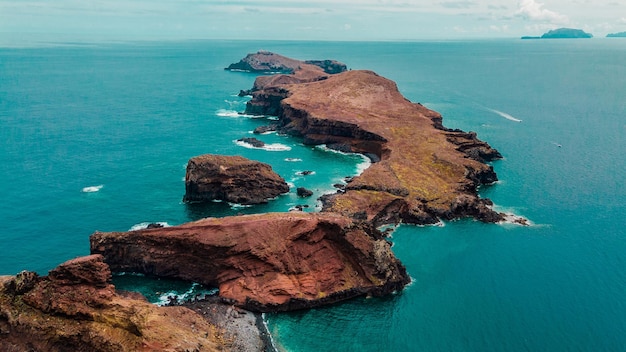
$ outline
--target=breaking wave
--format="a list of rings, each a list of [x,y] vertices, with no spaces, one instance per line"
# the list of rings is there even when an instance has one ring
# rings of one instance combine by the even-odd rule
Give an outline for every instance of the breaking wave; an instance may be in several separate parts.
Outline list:
[[[91,193],[100,191],[104,186],[105,185],[98,185],[96,186],[90,186],[82,188],[81,192],[86,193]]]
[[[372,162],[370,158],[365,155],[358,153],[350,153],[344,152],[329,148],[325,145],[319,145],[314,148],[322,151],[334,153],[344,155],[352,156],[356,156],[360,157],[363,161],[356,165],[356,176],[361,175],[365,170],[371,166]]]
[[[159,306],[164,306],[170,303],[171,300],[180,301],[185,301],[190,300],[198,296],[209,296],[214,295],[219,291],[216,289],[206,289],[201,285],[197,283],[193,283],[191,287],[186,291],[184,293],[180,293],[174,290],[163,293],[159,295],[158,300],[155,304]]]
[[[292,148],[286,145],[278,143],[266,144],[264,146],[260,147],[256,147],[249,143],[244,142],[235,140],[234,143],[240,146],[251,149],[260,149],[268,151],[290,151]]]
[[[223,117],[240,118],[238,117],[253,118],[263,118],[266,116],[260,115],[254,115],[246,114],[239,112],[235,110],[222,109],[218,109],[216,113],[217,116]]]
[[[141,222],[143,223],[136,224],[131,227],[128,231],[134,231],[138,230],[145,229],[151,224],[157,224],[163,227],[170,227],[171,225],[166,222]]]

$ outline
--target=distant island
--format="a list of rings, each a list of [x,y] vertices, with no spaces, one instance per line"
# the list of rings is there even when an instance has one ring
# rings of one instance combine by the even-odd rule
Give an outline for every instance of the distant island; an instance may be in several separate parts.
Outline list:
[[[622,38],[626,38],[626,31],[622,32],[606,34],[608,35],[605,37],[611,37]]]
[[[592,38],[593,34],[587,33],[580,29],[562,28],[551,30],[545,33],[541,36],[524,36],[520,39],[569,39]]]

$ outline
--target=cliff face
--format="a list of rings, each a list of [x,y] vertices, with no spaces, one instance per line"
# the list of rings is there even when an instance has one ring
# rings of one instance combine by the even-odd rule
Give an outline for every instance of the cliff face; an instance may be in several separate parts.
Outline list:
[[[186,193],[183,200],[187,202],[203,202],[217,200],[240,204],[253,204],[266,203],[270,199],[289,191],[289,187],[283,178],[276,174],[269,165],[237,156],[224,156],[207,154],[190,159],[187,166],[185,181]]]
[[[219,295],[241,307],[256,311],[280,311],[314,307],[361,295],[384,295],[401,289],[410,281],[404,268],[391,252],[390,245],[377,230],[368,225],[355,223],[351,219],[333,214],[288,213],[284,214],[266,214],[221,218],[210,218],[178,226],[119,233],[96,233],[91,236],[91,251],[102,255],[113,270],[139,272],[151,275],[184,279],[219,288]]]
[[[227,346],[220,339],[219,331],[194,312],[182,307],[159,307],[140,299],[124,297],[117,294],[110,283],[111,271],[98,254],[68,261],[55,268],[45,278],[31,272],[23,272],[15,276],[0,277],[0,350],[5,351],[195,351],[216,351]]]
[[[247,105],[246,113],[274,114],[279,117],[279,131],[300,136],[309,144],[325,144],[338,150],[363,153],[376,162],[361,175],[353,179],[345,189],[335,195],[324,197],[324,212],[334,212],[369,221],[376,225],[392,222],[423,224],[464,217],[473,217],[482,221],[495,222],[503,220],[503,215],[492,210],[490,200],[478,198],[477,189],[479,185],[495,182],[497,177],[492,167],[484,163],[502,157],[497,151],[471,133],[448,129],[443,126],[441,115],[418,104],[412,103],[401,95],[395,83],[372,72],[355,70],[327,76],[308,82],[292,83],[285,79],[273,81],[260,77],[255,84],[252,100]]]

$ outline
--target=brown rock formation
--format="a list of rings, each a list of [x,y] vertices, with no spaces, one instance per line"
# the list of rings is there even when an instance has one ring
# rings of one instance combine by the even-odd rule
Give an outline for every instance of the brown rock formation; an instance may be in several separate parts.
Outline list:
[[[267,51],[258,51],[257,53],[249,54],[237,63],[229,65],[225,70],[235,70],[262,73],[292,73],[307,69],[320,70],[323,72],[332,74],[346,71],[347,68],[345,64],[332,60],[312,60],[302,61],[293,59]]]
[[[240,204],[253,204],[266,203],[270,199],[289,191],[289,187],[283,178],[276,174],[269,165],[237,156],[224,156],[207,154],[190,159],[187,166],[185,182],[186,192],[183,200],[187,202],[203,202],[217,200]]]
[[[272,78],[258,77],[252,92],[253,98],[247,105],[246,114],[273,114],[279,116],[280,131],[303,137],[306,144],[327,144],[330,148],[367,154],[375,163],[361,175],[353,179],[342,192],[324,198],[325,204],[324,211],[339,213],[368,220],[377,225],[390,222],[402,222],[420,224],[434,223],[441,219],[471,217],[488,222],[503,221],[503,214],[491,210],[491,201],[477,197],[477,186],[498,180],[493,168],[484,163],[501,157],[499,153],[484,142],[477,139],[475,134],[443,128],[441,115],[418,104],[410,102],[400,94],[395,83],[370,71],[350,71],[332,75],[320,74],[316,80],[310,77],[307,82],[290,81],[289,75],[277,75]]]
[[[229,346],[220,340],[220,332],[192,310],[181,307],[159,307],[140,299],[123,297],[117,294],[110,282],[111,272],[99,254],[67,261],[50,272],[46,278],[31,272],[23,272],[15,276],[0,276],[0,350],[5,351],[194,351],[214,351]]]
[[[350,219],[336,214],[282,213],[206,219],[174,227],[126,232],[96,233],[91,236],[91,252],[102,254],[113,270],[138,272],[161,277],[170,277],[192,281],[219,288],[219,295],[241,307],[257,311],[279,311],[313,307],[361,295],[383,295],[402,289],[409,279],[402,264],[394,257],[389,244],[376,229],[368,225],[355,223]]]

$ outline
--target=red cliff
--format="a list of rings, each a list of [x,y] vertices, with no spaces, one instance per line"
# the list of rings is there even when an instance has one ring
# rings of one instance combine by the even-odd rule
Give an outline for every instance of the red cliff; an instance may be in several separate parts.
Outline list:
[[[391,252],[390,245],[377,230],[366,224],[355,223],[351,219],[334,214],[276,213],[219,218],[209,218],[179,226],[126,232],[96,233],[91,236],[91,252],[103,255],[113,271],[129,271],[187,280],[218,288],[220,296],[243,308],[256,311],[280,311],[314,307],[361,295],[384,295],[401,289],[410,281],[404,268]]]
[[[239,204],[253,204],[266,203],[268,199],[275,198],[281,194],[289,192],[289,187],[285,180],[273,171],[270,165],[238,156],[225,156],[208,154],[189,159],[187,167],[185,181],[186,193],[183,200],[187,202],[202,202],[218,200]]]
[[[326,144],[333,149],[361,153],[370,157],[375,162],[343,190],[324,199],[326,212],[334,212],[370,221],[376,225],[394,222],[425,224],[465,217],[471,217],[487,222],[503,221],[503,214],[491,210],[491,201],[479,198],[477,191],[478,185],[493,183],[497,177],[492,167],[484,162],[499,158],[500,154],[486,143],[477,139],[475,134],[443,128],[441,115],[419,104],[412,103],[401,95],[395,83],[370,71],[355,70],[331,75],[321,75],[319,79],[306,82],[290,82],[287,75],[277,75],[271,80],[266,77],[258,77],[246,113],[274,114],[279,117],[279,131],[303,137],[306,144]]]

